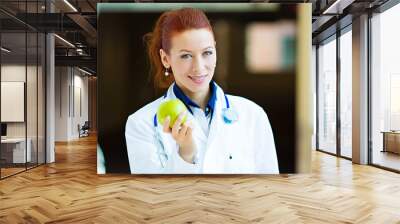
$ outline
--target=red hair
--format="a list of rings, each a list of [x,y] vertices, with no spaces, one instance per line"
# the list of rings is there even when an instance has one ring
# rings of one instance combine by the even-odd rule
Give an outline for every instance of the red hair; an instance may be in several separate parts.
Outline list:
[[[168,54],[170,53],[171,45],[171,40],[173,35],[179,33],[192,29],[200,29],[205,28],[209,30],[213,33],[210,23],[204,12],[198,9],[190,8],[183,8],[181,9],[164,12],[158,19],[152,32],[146,34],[144,37],[147,44],[147,51],[151,66],[151,72],[155,89],[160,91],[167,89],[174,81],[173,73],[168,76],[164,76],[165,69],[162,63],[159,51],[162,49]],[[168,72],[172,73],[171,68]]]

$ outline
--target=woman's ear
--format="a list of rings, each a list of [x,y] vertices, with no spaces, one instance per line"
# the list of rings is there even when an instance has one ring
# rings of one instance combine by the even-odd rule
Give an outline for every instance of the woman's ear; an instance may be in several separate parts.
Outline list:
[[[165,68],[169,68],[170,67],[167,53],[162,49],[160,49],[160,52],[159,50],[161,61],[162,63]]]

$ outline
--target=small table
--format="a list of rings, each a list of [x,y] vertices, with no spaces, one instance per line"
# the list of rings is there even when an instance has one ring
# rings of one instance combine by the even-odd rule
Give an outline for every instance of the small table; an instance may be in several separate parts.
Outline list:
[[[380,133],[383,133],[383,151],[381,152],[390,152],[398,154],[400,154],[400,131],[385,131]]]
[[[29,138],[26,139],[27,145],[26,155],[25,152],[25,138],[7,138],[5,139],[1,139],[1,145],[2,149],[1,155],[6,161],[6,163],[20,163],[31,162],[31,139]]]

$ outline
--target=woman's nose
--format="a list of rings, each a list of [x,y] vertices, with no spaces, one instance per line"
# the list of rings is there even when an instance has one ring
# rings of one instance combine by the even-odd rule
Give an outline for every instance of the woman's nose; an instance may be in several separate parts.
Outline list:
[[[203,59],[199,58],[198,57],[195,61],[194,59],[193,68],[193,72],[197,74],[203,72],[205,68],[205,63]]]

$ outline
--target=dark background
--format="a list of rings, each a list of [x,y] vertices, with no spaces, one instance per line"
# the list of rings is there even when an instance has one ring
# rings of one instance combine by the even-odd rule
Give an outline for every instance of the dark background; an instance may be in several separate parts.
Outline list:
[[[125,125],[128,116],[158,97],[153,88],[149,75],[149,64],[143,39],[143,35],[151,31],[157,19],[161,13],[136,13],[99,13],[98,18],[98,136],[98,144],[103,149],[107,173],[130,173],[125,140]],[[247,23],[252,22],[275,21],[281,19],[296,19],[296,8],[292,5],[282,5],[279,11],[275,12],[252,13],[232,12],[206,13],[212,24],[222,19],[229,25],[229,31],[220,40],[216,33],[217,51],[217,67],[213,79],[224,89],[225,93],[242,96],[251,100],[263,107],[269,118],[273,131],[277,151],[280,173],[295,173],[295,157],[295,70],[271,74],[248,74],[245,63],[245,27]],[[149,115],[149,119],[153,119],[153,115]],[[217,72],[224,71],[222,75]],[[230,53],[226,54],[227,49]],[[219,69],[222,65],[223,69]]]

